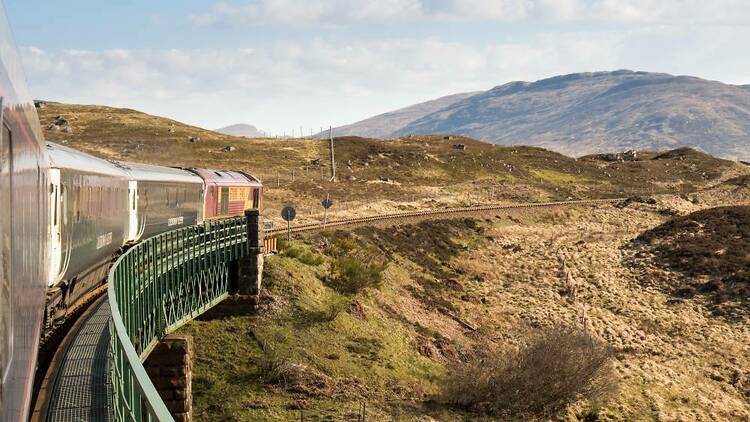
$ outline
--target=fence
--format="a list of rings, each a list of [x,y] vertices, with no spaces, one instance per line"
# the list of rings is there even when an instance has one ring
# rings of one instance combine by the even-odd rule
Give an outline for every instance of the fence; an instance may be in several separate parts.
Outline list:
[[[218,303],[228,296],[232,280],[231,263],[247,255],[246,218],[207,222],[201,226],[193,226],[157,235],[134,246],[118,259],[108,275],[108,298],[111,309],[110,330],[112,355],[110,375],[114,391],[113,406],[116,420],[137,422],[146,421],[174,421],[141,364],[162,336],[173,331]]]

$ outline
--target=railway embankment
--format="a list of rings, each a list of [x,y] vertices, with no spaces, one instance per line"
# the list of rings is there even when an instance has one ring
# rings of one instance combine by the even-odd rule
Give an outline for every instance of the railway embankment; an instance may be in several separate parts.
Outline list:
[[[750,406],[743,385],[748,356],[741,351],[750,341],[743,325],[714,313],[709,301],[697,295],[675,302],[673,292],[648,283],[659,281],[653,275],[628,263],[632,241],[702,207],[693,200],[670,196],[626,203],[617,208],[609,204],[535,210],[524,214],[493,210],[481,215],[462,215],[442,220],[413,220],[376,227],[364,225],[298,234],[292,242],[280,242],[280,254],[267,259],[259,313],[207,315],[182,329],[195,339],[194,404],[198,421],[232,416],[241,420],[286,420],[298,418],[339,418],[357,415],[365,405],[369,418],[404,420],[494,420],[506,410],[483,406],[481,400],[445,400],[449,387],[472,365],[517,357],[544,341],[539,338],[552,327],[569,327],[573,336],[557,343],[576,344],[574,336],[588,336],[607,353],[587,384],[561,407],[553,407],[549,395],[523,397],[522,407],[532,413],[557,409],[560,417],[632,419],[658,417],[670,419],[739,419],[750,416]],[[489,390],[487,397],[502,392]]]

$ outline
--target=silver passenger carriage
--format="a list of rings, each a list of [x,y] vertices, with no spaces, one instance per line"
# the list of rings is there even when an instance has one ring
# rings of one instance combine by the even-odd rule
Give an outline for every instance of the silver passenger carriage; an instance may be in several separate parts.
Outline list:
[[[186,226],[203,223],[203,208],[204,186],[203,179],[187,170],[137,163],[115,161],[113,163],[125,172],[129,179],[128,202],[129,220],[127,240],[133,242],[153,236],[160,233]]]
[[[32,99],[28,92],[20,58],[16,50],[3,5],[0,0],[0,421],[6,422],[27,421],[28,417],[43,314],[47,271],[44,258],[47,254],[47,176],[44,143]]]
[[[101,287],[114,255],[118,253],[126,240],[128,225],[128,178],[126,173],[112,163],[60,145],[48,143],[47,149],[50,165],[48,173],[50,183],[49,236],[50,247],[48,288],[47,323],[53,323],[66,315],[70,304],[81,303],[80,299]]]

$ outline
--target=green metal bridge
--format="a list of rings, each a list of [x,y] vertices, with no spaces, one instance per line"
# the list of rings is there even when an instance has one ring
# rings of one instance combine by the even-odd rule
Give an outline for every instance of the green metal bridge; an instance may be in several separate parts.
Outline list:
[[[111,360],[109,376],[113,393],[112,404],[115,421],[174,421],[169,411],[159,395],[142,364],[159,340],[225,299],[233,288],[233,264],[248,254],[247,222],[243,217],[229,220],[210,221],[200,226],[188,227],[165,233],[146,240],[131,248],[116,261],[108,276],[108,300],[111,311],[109,326],[111,342]]]

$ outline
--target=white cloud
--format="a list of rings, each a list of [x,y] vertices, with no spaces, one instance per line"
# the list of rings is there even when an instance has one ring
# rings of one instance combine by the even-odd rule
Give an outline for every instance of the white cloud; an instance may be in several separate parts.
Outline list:
[[[285,24],[301,26],[321,25],[337,26],[351,22],[365,22],[370,21],[387,22],[410,19],[419,16],[421,5],[420,0],[380,0],[376,2],[367,0],[308,0],[303,2],[292,0],[262,0],[243,5],[238,5],[222,2],[215,5],[212,11],[204,14],[191,16],[191,22],[201,25],[220,24],[251,24],[255,25],[272,24]]]
[[[216,3],[210,11],[191,16],[189,20],[198,25],[272,25],[279,24],[304,27],[317,26],[342,26],[372,23],[451,21],[519,21],[532,19],[554,21],[598,22],[602,23],[613,22],[668,25],[689,23],[750,26],[750,9],[746,0],[383,0],[379,1],[363,0],[309,0],[302,2],[291,0],[258,0],[250,2]]]
[[[746,69],[750,68],[750,57],[739,55],[750,36],[750,27],[719,27],[699,32],[677,27],[606,32],[552,32],[529,35],[519,40],[473,45],[436,39],[338,40],[281,41],[253,48],[133,50],[117,49],[100,51],[68,50],[53,52],[31,47],[21,50],[33,94],[39,98],[69,102],[108,104],[134,108],[211,128],[238,122],[248,122],[269,130],[280,131],[301,125],[312,127],[343,124],[420,101],[458,92],[485,89],[513,80],[531,80],[566,73],[624,68],[694,75],[728,82],[747,83]]]
[[[590,41],[541,37],[528,44],[496,44],[478,47],[431,39],[408,39],[381,41],[328,42],[321,40],[302,42],[278,42],[262,48],[198,50],[173,49],[163,50],[107,50],[103,51],[65,50],[55,53],[36,48],[23,48],[22,53],[34,95],[41,98],[71,102],[97,103],[131,107],[211,127],[245,120],[263,127],[276,130],[301,124],[311,127],[345,123],[432,97],[468,90],[485,89],[511,79],[534,79],[562,72],[585,70],[595,66],[590,53],[576,44],[582,42],[597,49],[609,48],[610,40]]]

